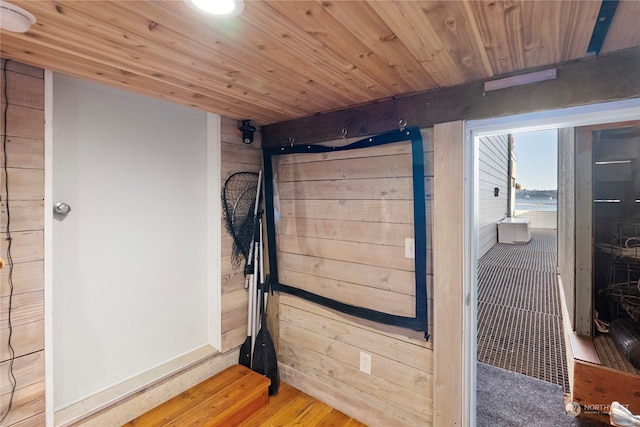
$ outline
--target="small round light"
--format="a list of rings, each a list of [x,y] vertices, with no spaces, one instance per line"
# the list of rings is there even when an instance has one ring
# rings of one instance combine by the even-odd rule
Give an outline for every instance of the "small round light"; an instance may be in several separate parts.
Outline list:
[[[0,28],[7,31],[14,32],[23,33],[27,32],[36,21],[36,18],[29,12],[22,8],[6,2],[4,1],[0,1]]]
[[[202,11],[211,14],[221,16],[235,16],[241,13],[243,6],[242,0],[190,0],[192,4]]]

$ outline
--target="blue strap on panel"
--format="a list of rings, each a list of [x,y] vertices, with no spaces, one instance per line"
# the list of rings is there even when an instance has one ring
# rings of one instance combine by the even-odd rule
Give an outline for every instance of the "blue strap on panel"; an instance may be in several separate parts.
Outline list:
[[[271,286],[275,290],[285,292],[342,312],[381,323],[409,328],[425,332],[425,339],[429,339],[428,330],[427,293],[426,279],[427,275],[427,237],[423,141],[418,127],[410,127],[370,137],[342,147],[330,147],[319,145],[295,145],[263,149],[265,186],[265,200],[267,220],[268,248]],[[414,216],[415,272],[415,317],[400,316],[348,304],[298,288],[291,284],[281,284],[278,279],[275,208],[273,197],[274,193],[273,182],[273,158],[277,156],[298,153],[320,153],[358,149],[405,141],[409,140],[412,144],[413,199]]]

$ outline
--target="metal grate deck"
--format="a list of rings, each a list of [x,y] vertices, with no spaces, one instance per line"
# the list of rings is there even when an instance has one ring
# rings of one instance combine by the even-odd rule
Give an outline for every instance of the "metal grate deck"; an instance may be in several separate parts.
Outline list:
[[[560,385],[568,392],[569,387],[566,362],[560,303],[556,273],[556,235],[554,230],[534,229],[532,233],[532,240],[526,245],[497,244],[478,261],[478,361]]]

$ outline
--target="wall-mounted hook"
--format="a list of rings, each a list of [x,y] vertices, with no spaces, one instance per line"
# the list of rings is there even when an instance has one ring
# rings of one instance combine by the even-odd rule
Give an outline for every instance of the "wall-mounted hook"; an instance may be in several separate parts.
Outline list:
[[[401,132],[404,131],[407,125],[407,121],[403,119],[401,119],[398,124]]]
[[[348,133],[348,129],[344,128],[343,128],[341,132],[341,137],[342,139],[346,139],[346,137]]]
[[[294,145],[295,139],[292,137],[290,137],[288,141],[289,141],[290,147],[294,147]]]

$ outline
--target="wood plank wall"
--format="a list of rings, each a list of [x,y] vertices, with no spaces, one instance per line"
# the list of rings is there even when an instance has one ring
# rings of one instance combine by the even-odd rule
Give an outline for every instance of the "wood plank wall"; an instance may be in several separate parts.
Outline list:
[[[415,317],[415,296],[414,261],[405,257],[405,238],[414,238],[412,202],[412,168],[411,141],[388,145],[356,150],[319,154],[302,153],[279,157],[276,171],[280,209],[279,221],[277,225],[279,278],[281,282],[342,302],[400,316]]]
[[[283,380],[369,425],[431,425],[433,377],[432,346],[417,332],[382,325],[345,315],[290,295],[281,294],[279,300],[279,360]],[[386,235],[384,219],[367,219],[377,232],[366,233],[365,221],[352,221],[377,210],[366,208],[372,201],[363,201],[362,191],[372,179],[371,174],[385,175],[388,169],[403,170],[393,159],[404,165],[402,158],[407,153],[380,156],[379,150],[368,150],[367,156],[357,161],[344,162],[338,158],[353,156],[356,152],[332,153],[320,162],[310,163],[308,154],[282,157],[279,172],[281,211],[278,260],[282,283],[305,287],[313,286],[316,293],[326,291],[325,285],[334,279],[322,279],[323,275],[350,277],[362,276],[369,267],[363,267],[369,252],[385,270],[365,281],[370,284],[383,279],[386,294],[370,299],[367,294],[381,289],[367,290],[347,302],[367,301],[374,309],[388,309],[392,305],[404,315],[412,315],[415,303],[412,297],[389,305],[390,296],[413,281],[394,278],[384,266],[410,264],[405,270],[395,270],[400,276],[412,270],[412,260],[404,259],[404,236],[413,234],[411,196],[397,202],[408,203],[403,210],[405,221]],[[432,129],[422,131],[425,148],[425,163],[428,232],[431,236],[431,184],[433,149]],[[292,184],[300,173],[312,181],[315,173],[327,178],[327,174],[340,181],[340,194],[336,200],[317,200],[332,186],[327,180],[314,187],[309,181],[302,186]],[[393,243],[400,254],[397,259],[379,254],[386,236],[400,241]],[[431,237],[427,243],[429,312],[432,308]],[[359,371],[360,351],[372,356],[372,373],[368,375]],[[335,240],[337,235],[352,237],[352,227],[366,242],[350,242]],[[338,287],[329,289],[329,295],[338,299],[337,291],[344,295],[345,284],[341,282]],[[382,151],[407,149],[400,144],[382,147]],[[370,191],[384,191],[377,181]],[[410,184],[396,188],[396,193],[402,193]],[[310,248],[321,257],[308,257]],[[399,178],[391,177],[384,180],[388,185]],[[339,145],[341,141],[332,141],[327,145]]]
[[[221,351],[227,351],[241,345],[246,338],[247,326],[247,292],[244,287],[244,275],[242,269],[234,270],[231,263],[231,256],[233,241],[232,237],[228,234],[223,222],[222,253],[222,346]],[[221,139],[222,143],[221,150],[221,183],[223,187],[227,178],[234,173],[245,171],[258,172],[262,167],[261,133],[257,131],[254,135],[254,142],[249,145],[243,143],[241,135],[237,131],[237,124],[235,120],[222,118]]]
[[[481,137],[479,145],[479,160],[478,227],[478,258],[485,254],[498,241],[497,228],[497,222],[507,216],[508,205],[509,183],[510,179],[508,175],[509,155],[509,138],[507,134]],[[499,188],[499,195],[495,197],[494,192],[495,187]]]
[[[11,318],[13,328],[12,345],[15,351],[13,370],[17,384],[11,412],[2,426],[35,425],[44,424],[44,286],[43,270],[44,248],[43,232],[44,224],[44,70],[8,60],[7,65],[7,76],[8,116],[6,125],[7,143],[7,169],[9,177],[9,198],[6,197],[4,171],[2,173],[0,193],[2,197],[0,219],[2,236],[1,249],[2,258],[7,262],[7,199],[10,210],[12,246],[11,252],[14,264],[13,275],[13,296]],[[9,270],[8,266],[2,270],[0,288],[0,381],[1,387],[0,414],[4,415],[10,400],[11,384],[9,380],[10,354],[8,347],[8,312],[10,295]],[[4,80],[0,72],[1,102],[2,113],[5,107]],[[4,138],[4,116],[0,113],[0,129]],[[4,157],[0,150],[0,161],[4,166]]]

